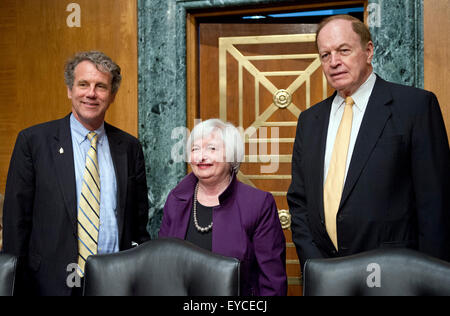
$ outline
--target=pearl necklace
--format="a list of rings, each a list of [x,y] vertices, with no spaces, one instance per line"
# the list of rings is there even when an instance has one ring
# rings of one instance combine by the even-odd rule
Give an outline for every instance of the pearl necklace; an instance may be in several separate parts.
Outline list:
[[[199,232],[205,233],[211,230],[213,225],[213,223],[211,220],[211,224],[206,227],[202,227],[198,224],[197,215],[197,195],[199,184],[198,186],[198,182],[195,188],[194,195],[193,215],[194,219],[194,224],[196,228]]]

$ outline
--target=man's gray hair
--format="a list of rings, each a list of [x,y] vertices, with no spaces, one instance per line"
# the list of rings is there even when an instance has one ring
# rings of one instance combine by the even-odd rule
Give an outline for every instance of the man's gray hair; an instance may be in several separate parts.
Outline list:
[[[103,53],[99,51],[87,51],[85,52],[80,52],[76,54],[66,62],[65,69],[64,73],[65,83],[71,90],[74,83],[74,73],[76,66],[80,63],[84,61],[89,61],[95,65],[99,71],[111,73],[112,77],[111,85],[112,93],[115,94],[118,90],[122,79],[120,67],[109,57]]]
[[[187,141],[186,146],[187,161],[190,161],[190,154],[193,144],[197,139],[206,138],[210,136],[214,131],[221,137],[225,147],[225,161],[230,163],[231,169],[230,171],[237,174],[239,170],[240,164],[244,159],[244,145],[241,134],[237,128],[233,124],[224,122],[218,119],[209,119],[196,125],[193,129]]]

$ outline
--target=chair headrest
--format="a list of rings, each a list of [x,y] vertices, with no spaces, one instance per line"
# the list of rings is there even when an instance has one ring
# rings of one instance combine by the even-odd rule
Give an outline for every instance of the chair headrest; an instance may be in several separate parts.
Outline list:
[[[304,269],[304,296],[327,295],[361,295],[365,296],[376,295],[406,295],[410,296],[421,295],[450,295],[450,263],[441,260],[410,249],[390,248],[382,248],[346,257],[323,259],[311,259],[306,261]]]
[[[15,278],[17,266],[17,257],[13,255],[5,253],[0,253],[0,296],[12,296],[14,292],[14,288]]]
[[[224,295],[239,295],[239,261],[234,258],[225,257],[200,248],[186,241],[174,238],[163,238],[146,242],[134,248],[114,254],[90,256],[87,261],[86,266],[84,295],[188,295],[192,296],[211,295],[217,296]]]

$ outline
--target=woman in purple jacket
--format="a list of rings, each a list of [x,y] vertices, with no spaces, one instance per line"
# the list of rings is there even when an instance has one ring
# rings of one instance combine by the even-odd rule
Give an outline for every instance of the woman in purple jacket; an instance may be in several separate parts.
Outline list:
[[[199,124],[194,128],[187,142],[187,157],[193,172],[186,176],[170,193],[164,207],[164,213],[158,237],[175,237],[187,240],[201,247],[222,255],[239,259],[241,263],[241,295],[246,296],[252,295],[261,296],[286,295],[287,289],[287,280],[285,266],[285,239],[277,213],[277,209],[273,196],[268,193],[239,182],[236,176],[244,156],[244,145],[239,131],[230,123],[224,123],[217,119],[210,119]]]

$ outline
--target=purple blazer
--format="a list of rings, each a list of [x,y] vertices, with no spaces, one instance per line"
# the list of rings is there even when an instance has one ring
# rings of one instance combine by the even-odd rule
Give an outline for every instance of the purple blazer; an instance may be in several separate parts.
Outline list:
[[[229,186],[219,197],[220,206],[214,207],[213,212],[212,251],[225,256],[237,258],[241,261],[241,295],[246,296],[254,295],[263,296],[286,295],[287,291],[287,279],[285,265],[286,250],[285,239],[278,216],[275,201],[271,194],[241,183],[234,176]],[[190,173],[170,192],[164,207],[164,213],[158,237],[174,237],[185,239],[192,207],[195,186],[198,180],[194,174]]]

